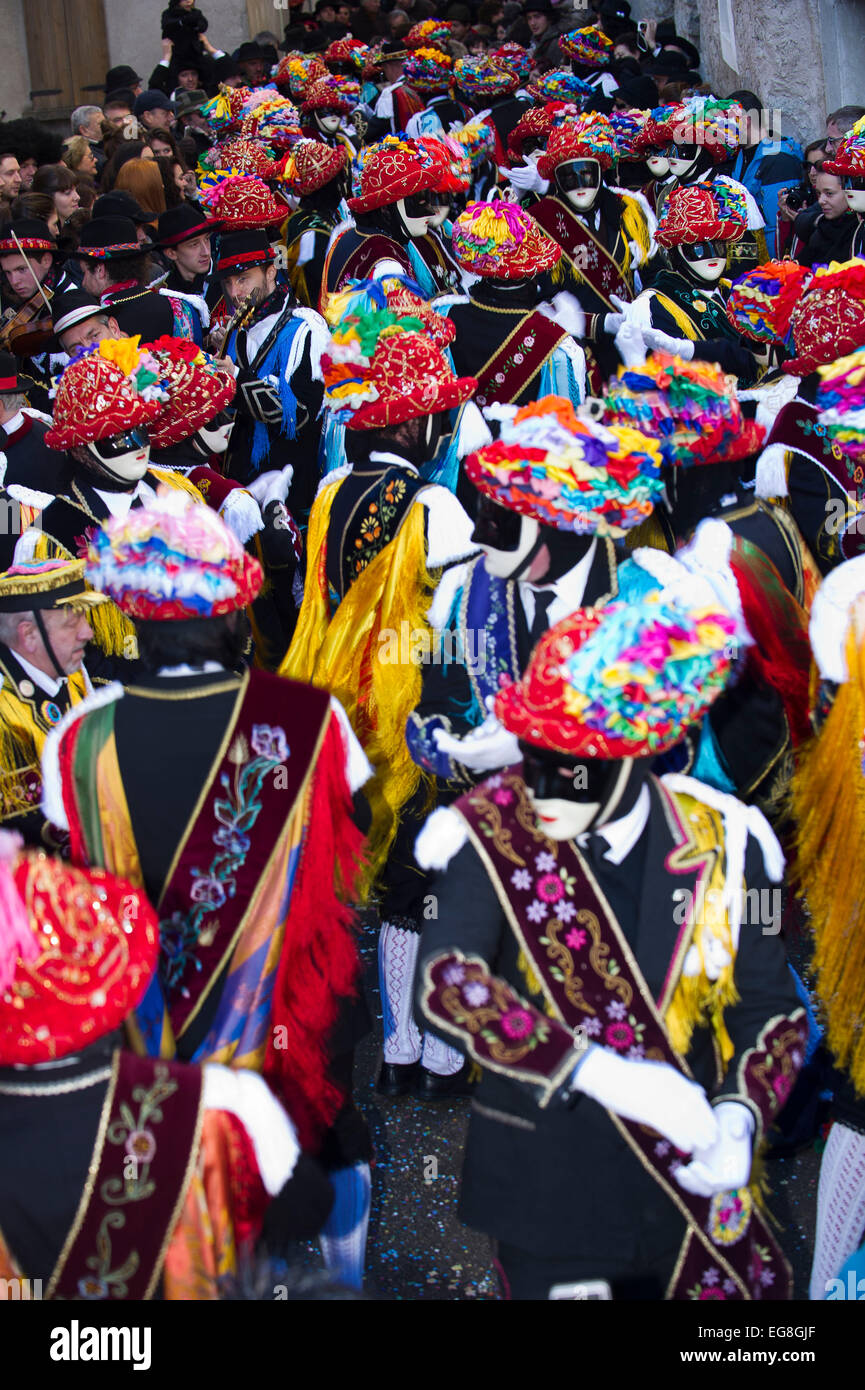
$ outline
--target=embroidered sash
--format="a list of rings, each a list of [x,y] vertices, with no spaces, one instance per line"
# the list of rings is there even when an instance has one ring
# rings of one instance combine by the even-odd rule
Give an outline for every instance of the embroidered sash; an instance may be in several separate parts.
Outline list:
[[[532,215],[544,229],[561,247],[577,279],[587,282],[612,311],[616,311],[611,296],[616,295],[629,303],[633,298],[633,286],[611,254],[585,224],[556,198],[545,197],[530,209]]]
[[[476,403],[480,409],[492,403],[513,404],[542,368],[552,352],[567,335],[565,330],[539,312],[532,311],[522,319],[484,366],[477,372],[478,388],[475,398]]]
[[[689,1076],[687,1062],[673,1048],[662,1017],[622,931],[582,855],[574,844],[547,840],[537,828],[523,781],[514,771],[493,779],[456,803],[483,862],[552,1018],[621,1054],[666,1062]],[[741,1188],[706,1199],[689,1194],[676,1183],[672,1172],[682,1160],[672,1145],[653,1130],[607,1112],[636,1157],[683,1216],[687,1230],[665,1297],[673,1299],[784,1299],[790,1297],[790,1270],[756,1206],[750,1188]],[[680,843],[673,852],[684,886],[696,889],[690,901],[699,903],[716,854],[698,850],[675,798],[661,787]],[[662,995],[668,1001],[692,934],[688,920],[680,928]],[[539,1039],[541,1050],[550,1051],[554,1040]],[[561,1059],[551,1052],[557,1075],[561,1073]]]
[[[404,249],[384,234],[363,235],[358,245],[351,250],[339,270],[333,275],[333,260],[342,239],[338,238],[331,247],[327,255],[322,277],[323,291],[334,292],[350,279],[364,279],[371,276],[376,264],[380,261],[387,259],[402,263],[406,274],[412,275],[412,267]]]
[[[141,1057],[126,1051],[115,1053],[112,1075],[104,1105],[87,1184],[76,1217],[46,1291],[46,1299],[79,1300],[146,1300],[152,1297],[170,1238],[182,1208],[197,1156],[203,1111],[201,1101],[203,1074],[200,1068]]]

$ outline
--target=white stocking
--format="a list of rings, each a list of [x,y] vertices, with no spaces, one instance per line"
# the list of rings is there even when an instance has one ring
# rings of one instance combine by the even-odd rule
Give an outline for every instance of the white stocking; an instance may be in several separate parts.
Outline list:
[[[865,1136],[836,1122],[832,1127],[823,1155],[818,1183],[817,1228],[809,1296],[813,1300],[825,1300],[828,1282],[837,1276],[844,1263],[860,1246],[865,1228]]]
[[[444,1076],[450,1076],[459,1071],[465,1059],[462,1054],[450,1047],[438,1038],[427,1032],[423,1039],[423,1051],[421,1060],[424,1068],[437,1075]]]
[[[412,1012],[415,970],[420,940],[419,933],[404,929],[386,921],[381,927],[379,939],[379,976],[384,1028],[384,1061],[392,1065],[409,1065],[421,1059],[422,1035],[414,1021]]]

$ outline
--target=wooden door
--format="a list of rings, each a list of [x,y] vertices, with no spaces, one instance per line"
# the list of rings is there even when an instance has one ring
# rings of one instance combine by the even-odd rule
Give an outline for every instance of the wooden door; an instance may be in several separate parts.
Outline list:
[[[39,0],[24,6],[33,111],[36,116],[48,116],[68,111],[81,104],[100,105],[104,97],[104,76],[109,65],[103,0]]]

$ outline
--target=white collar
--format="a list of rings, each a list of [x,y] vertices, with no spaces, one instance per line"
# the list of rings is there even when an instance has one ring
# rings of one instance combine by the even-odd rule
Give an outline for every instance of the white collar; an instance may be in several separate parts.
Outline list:
[[[34,684],[45,693],[53,698],[59,693],[64,682],[49,675],[32,664],[26,658],[13,648],[10,648],[15,658]]]
[[[596,834],[607,840],[609,847],[604,853],[604,858],[616,865],[620,865],[634,847],[642,834],[648,820],[650,808],[649,786],[645,783],[632,809],[620,818],[593,829],[578,838],[577,843],[583,846],[591,834]]]
[[[6,421],[3,428],[9,436],[23,425],[25,419],[24,412],[20,409],[16,414]]]
[[[384,463],[401,467],[410,471],[416,475],[419,470],[412,464],[404,458],[394,453],[381,451],[372,451],[369,455],[369,462]]]
[[[142,477],[132,492],[121,492],[94,488],[97,494],[104,502],[112,517],[125,518],[132,506],[133,502],[140,497],[144,500],[152,500],[155,495],[149,484]]]

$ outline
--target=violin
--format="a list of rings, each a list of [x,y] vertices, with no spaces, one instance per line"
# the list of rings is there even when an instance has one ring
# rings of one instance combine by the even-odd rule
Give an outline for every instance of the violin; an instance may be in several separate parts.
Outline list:
[[[53,323],[50,310],[51,291],[41,287],[19,309],[7,309],[0,320],[0,349],[10,352],[20,357],[32,357],[46,351],[53,338]]]

